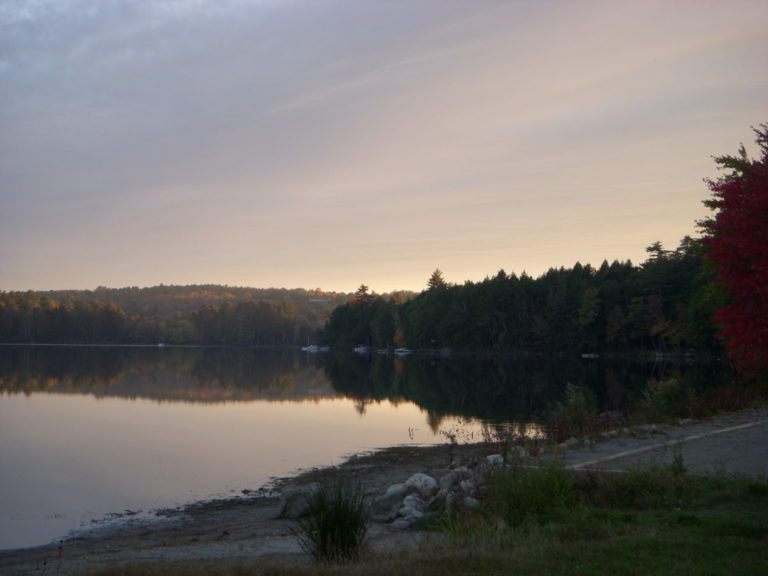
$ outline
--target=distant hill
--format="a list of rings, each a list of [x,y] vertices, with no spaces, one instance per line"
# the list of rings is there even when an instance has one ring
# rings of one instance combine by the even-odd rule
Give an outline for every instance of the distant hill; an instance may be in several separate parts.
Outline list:
[[[115,288],[98,287],[94,290],[59,290],[16,292],[0,292],[0,342],[21,343],[148,343],[264,345],[303,345],[314,339],[334,310],[350,301],[354,294],[301,289],[236,287],[207,284],[203,285],[162,285],[144,288],[135,287]]]
[[[211,285],[162,285],[153,287],[97,288],[93,290],[63,290],[12,292],[0,292],[0,342],[31,343],[172,343],[262,345],[295,345],[304,343],[324,325],[333,309],[347,302],[353,295],[319,290],[269,288],[265,289]]]
[[[41,296],[45,296],[62,303],[78,301],[87,302],[97,301],[118,306],[128,315],[148,315],[169,316],[196,311],[204,305],[214,306],[218,307],[225,303],[236,304],[241,302],[262,301],[274,304],[289,302],[296,307],[297,315],[310,317],[315,316],[317,310],[331,310],[337,306],[345,303],[351,298],[351,294],[323,291],[319,288],[311,290],[300,289],[236,287],[212,284],[196,285],[161,285],[143,288],[135,287],[111,288],[99,287],[94,290],[60,290],[40,291],[34,292]]]

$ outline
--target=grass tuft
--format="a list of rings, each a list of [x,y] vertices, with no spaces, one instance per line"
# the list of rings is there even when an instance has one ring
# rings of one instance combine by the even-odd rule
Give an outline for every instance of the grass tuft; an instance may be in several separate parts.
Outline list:
[[[326,479],[320,482],[319,487],[307,494],[308,512],[307,516],[296,521],[298,528],[295,532],[303,549],[317,562],[339,562],[355,560],[359,558],[364,549],[368,526],[368,513],[362,488],[344,479],[338,479],[331,481]]]

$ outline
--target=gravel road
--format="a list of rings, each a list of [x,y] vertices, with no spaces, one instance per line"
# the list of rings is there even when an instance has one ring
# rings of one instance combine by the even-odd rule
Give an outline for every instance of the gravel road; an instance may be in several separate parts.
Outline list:
[[[627,430],[618,437],[592,444],[586,443],[568,450],[564,457],[565,466],[572,469],[599,469],[617,471],[652,462],[670,463],[677,455],[682,456],[683,464],[689,472],[700,474],[724,473],[768,477],[768,405],[700,421],[688,421],[676,426],[660,426],[650,425],[631,430]]]

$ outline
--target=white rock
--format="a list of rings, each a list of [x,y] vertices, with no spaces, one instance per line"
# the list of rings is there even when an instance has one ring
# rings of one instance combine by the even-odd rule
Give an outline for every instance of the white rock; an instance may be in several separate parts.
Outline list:
[[[319,483],[312,483],[305,486],[293,486],[295,485],[286,486],[281,496],[280,510],[278,514],[278,518],[283,518],[294,519],[299,518],[307,514],[309,507],[308,497],[319,487]]]
[[[416,494],[412,494],[404,498],[403,503],[403,508],[421,512],[425,511],[427,508],[427,502],[426,502]]]
[[[397,483],[389,486],[386,490],[384,496],[388,497],[395,493],[400,494],[400,498],[404,498],[406,494],[405,489],[405,484],[401,483]]]
[[[464,508],[470,510],[479,508],[480,504],[480,501],[470,496],[466,496],[463,500],[463,504]]]
[[[374,520],[380,522],[388,522],[396,518],[399,510],[405,497],[409,495],[415,488],[406,486],[402,483],[392,485],[386,490],[385,494],[375,499],[372,504],[371,511]]]
[[[506,463],[504,457],[500,454],[487,455],[486,460],[487,464],[494,466],[502,466]]]
[[[405,485],[415,487],[421,495],[422,497],[427,498],[431,496],[438,488],[438,484],[436,480],[430,476],[422,473],[416,473],[406,480]]]

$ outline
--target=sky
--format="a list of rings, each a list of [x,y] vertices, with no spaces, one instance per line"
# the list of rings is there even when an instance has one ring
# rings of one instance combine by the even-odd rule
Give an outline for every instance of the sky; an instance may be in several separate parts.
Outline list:
[[[0,0],[0,290],[34,290],[214,283],[236,286],[302,288],[352,292],[363,282],[376,292],[423,289],[437,267],[448,282],[479,281],[502,270],[536,277],[551,267],[646,259],[645,248],[657,240],[670,250],[708,214],[702,203],[710,194],[703,179],[719,176],[713,157],[753,148],[753,128],[768,120],[768,3],[763,0],[565,1],[417,0]]]

